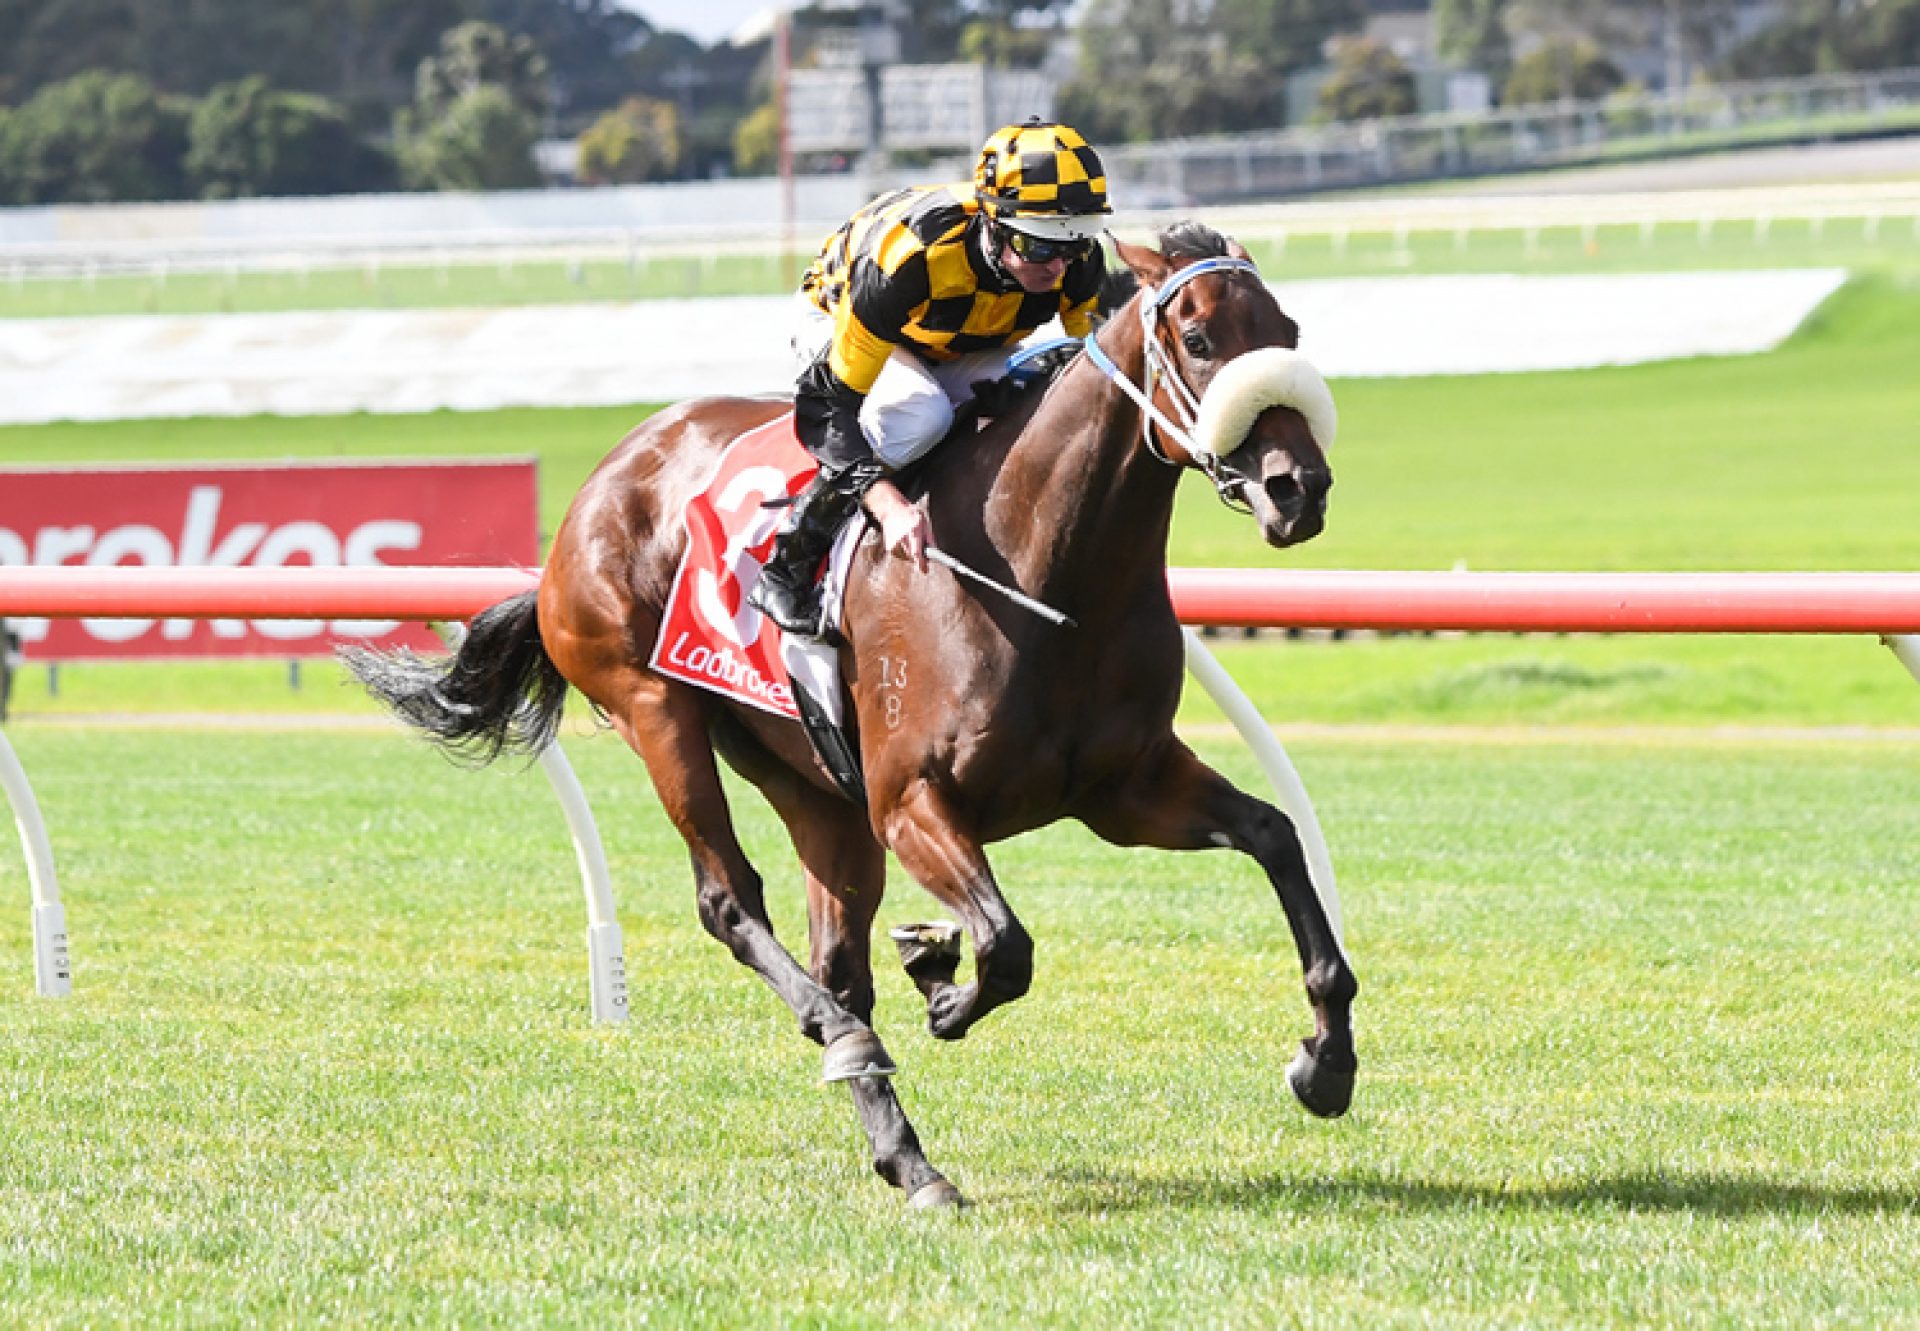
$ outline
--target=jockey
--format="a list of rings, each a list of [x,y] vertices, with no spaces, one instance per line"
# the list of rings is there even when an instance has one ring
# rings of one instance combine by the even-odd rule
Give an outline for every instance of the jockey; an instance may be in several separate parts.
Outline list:
[[[803,367],[795,402],[795,433],[821,469],[793,503],[750,601],[788,633],[812,637],[822,632],[815,576],[842,523],[862,501],[891,551],[924,567],[932,533],[924,510],[908,501],[888,476],[924,455],[945,436],[975,382],[1000,378],[1020,341],[1057,315],[1070,337],[1087,337],[1105,268],[1098,244],[1109,210],[1104,169],[1093,149],[1071,127],[1032,120],[996,131],[983,146],[971,183],[908,188],[883,195],[859,211],[827,241],[796,294],[802,317],[792,345]]]

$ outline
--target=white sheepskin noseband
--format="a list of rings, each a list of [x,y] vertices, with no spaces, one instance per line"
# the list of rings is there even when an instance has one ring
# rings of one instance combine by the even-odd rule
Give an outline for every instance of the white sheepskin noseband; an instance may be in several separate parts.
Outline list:
[[[1333,397],[1321,373],[1296,350],[1270,346],[1245,353],[1228,362],[1208,385],[1201,401],[1193,436],[1199,446],[1216,457],[1225,457],[1245,443],[1257,417],[1270,407],[1285,406],[1300,412],[1322,451],[1330,451],[1337,435],[1338,417]]]

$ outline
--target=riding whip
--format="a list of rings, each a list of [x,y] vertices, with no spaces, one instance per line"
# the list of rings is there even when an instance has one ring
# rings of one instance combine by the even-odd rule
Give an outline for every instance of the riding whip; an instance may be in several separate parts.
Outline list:
[[[928,545],[925,550],[928,559],[949,569],[956,575],[998,593],[1019,606],[1060,627],[1073,629],[1078,625],[1071,617],[977,571],[935,546]]]

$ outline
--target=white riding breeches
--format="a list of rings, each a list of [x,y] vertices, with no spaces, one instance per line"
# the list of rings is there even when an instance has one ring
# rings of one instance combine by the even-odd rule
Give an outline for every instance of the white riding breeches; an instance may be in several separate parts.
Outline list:
[[[862,431],[876,457],[891,470],[897,470],[922,457],[946,436],[953,423],[956,408],[972,398],[974,382],[1002,377],[1019,344],[969,353],[947,362],[928,362],[906,348],[896,347],[870,389],[859,415]],[[832,317],[817,308],[804,293],[796,293],[796,326],[791,342],[796,359],[796,374],[803,372],[828,350],[834,329]]]

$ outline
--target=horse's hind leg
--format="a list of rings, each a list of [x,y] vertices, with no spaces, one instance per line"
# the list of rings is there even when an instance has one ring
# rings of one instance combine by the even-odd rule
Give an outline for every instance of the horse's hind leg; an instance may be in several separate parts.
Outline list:
[[[808,899],[812,976],[846,1009],[870,1023],[875,999],[870,954],[872,926],[885,889],[885,854],[871,833],[865,810],[815,787],[757,747],[734,742],[725,724],[719,731],[728,761],[757,784],[783,819],[804,869]],[[961,1204],[960,1194],[928,1161],[887,1077],[857,1076],[849,1079],[850,1092],[872,1146],[874,1169],[919,1207]]]
[[[1356,1068],[1350,1013],[1358,984],[1312,885],[1301,844],[1291,821],[1281,811],[1238,790],[1174,738],[1151,761],[1141,764],[1118,791],[1104,791],[1076,814],[1098,836],[1118,845],[1145,845],[1178,850],[1230,847],[1249,854],[1261,864],[1283,905],[1300,955],[1308,997],[1316,1018],[1316,1029],[1288,1070],[1289,1084],[1309,1111],[1329,1117],[1344,1113],[1350,1103]]]
[[[708,735],[706,703],[686,687],[636,673],[619,706],[606,706],[616,728],[646,763],[663,806],[689,848],[698,887],[699,912],[703,925],[743,963],[758,973],[793,1010],[805,1035],[825,1046],[855,1036],[880,1049],[865,1019],[846,1009],[779,944],[765,910],[761,880],[738,843]]]

